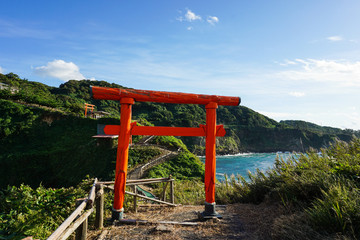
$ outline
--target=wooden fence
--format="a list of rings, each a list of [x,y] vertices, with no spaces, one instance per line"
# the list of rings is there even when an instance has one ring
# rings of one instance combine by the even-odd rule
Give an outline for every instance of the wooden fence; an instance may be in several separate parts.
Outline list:
[[[96,207],[95,228],[99,229],[103,228],[104,220],[104,188],[113,189],[114,181],[104,182],[99,182],[96,178],[90,190],[88,197],[83,199],[78,199],[76,203],[77,207],[67,219],[49,236],[48,240],[65,240],[76,231],[75,240],[85,240],[87,236],[88,224],[88,218]],[[170,177],[168,178],[144,179],[128,180],[126,184],[128,186],[133,186],[134,192],[125,191],[126,194],[134,196],[134,208],[137,212],[137,201],[139,197],[154,202],[171,206],[177,206],[174,202],[174,179]],[[161,199],[157,199],[141,195],[137,190],[137,186],[141,185],[157,183],[162,183],[166,183],[161,194]],[[170,182],[170,202],[166,202],[166,190],[169,184]]]

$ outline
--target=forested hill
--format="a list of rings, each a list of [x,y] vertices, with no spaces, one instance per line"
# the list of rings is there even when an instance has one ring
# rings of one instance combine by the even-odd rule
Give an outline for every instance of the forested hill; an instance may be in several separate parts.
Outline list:
[[[311,123],[300,121],[284,121],[278,122],[254,111],[244,106],[235,107],[225,106],[220,106],[217,112],[218,124],[224,124],[227,129],[228,137],[218,139],[218,154],[228,154],[242,152],[304,151],[311,147],[317,149],[327,145],[336,138],[347,141],[351,139],[353,135],[360,136],[359,131],[336,129],[338,128],[322,127]],[[13,73],[4,75],[0,73],[0,82],[3,83],[0,92],[0,99],[38,107],[44,111],[43,116],[46,122],[46,112],[52,111],[58,113],[56,120],[61,120],[63,115],[78,117],[80,122],[84,115],[84,103],[94,104],[97,111],[105,111],[111,114],[110,118],[119,119],[119,103],[115,101],[91,99],[89,90],[91,85],[96,86],[123,88],[125,87],[104,81],[78,80],[71,80],[57,87],[51,87],[41,83],[26,80]],[[205,111],[204,106],[196,105],[148,103],[136,103],[133,107],[133,119],[144,125],[171,126],[196,127],[205,123]],[[33,123],[34,111],[24,107],[21,111],[12,109],[9,104],[3,104],[0,114],[0,138],[4,141],[9,135],[18,134],[25,129],[29,129]],[[204,138],[181,138],[190,150],[197,154],[203,154]]]

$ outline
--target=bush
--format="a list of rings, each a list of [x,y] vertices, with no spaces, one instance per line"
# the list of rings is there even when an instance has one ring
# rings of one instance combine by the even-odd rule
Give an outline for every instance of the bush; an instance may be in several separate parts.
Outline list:
[[[21,239],[26,236],[32,236],[36,238],[46,239],[75,209],[75,203],[77,198],[86,196],[86,191],[88,191],[89,181],[85,181],[77,187],[63,188],[58,189],[50,188],[44,188],[42,185],[35,189],[23,184],[18,187],[10,186],[0,192],[0,207],[1,211],[0,216],[0,239]]]
[[[358,188],[351,186],[346,186],[342,183],[339,182],[338,184],[332,185],[328,191],[322,191],[323,197],[315,200],[312,207],[306,211],[317,229],[322,230],[329,230],[336,232],[350,233],[358,238],[360,237],[360,193]]]
[[[248,202],[257,204],[264,201],[265,199],[281,203],[289,212],[293,212],[297,211],[305,214],[310,221],[310,223],[315,230],[329,234],[341,233],[345,236],[360,239],[360,172],[359,168],[360,164],[360,139],[354,139],[348,143],[337,141],[326,149],[322,149],[320,153],[313,151],[300,155],[294,156],[286,161],[277,158],[273,169],[268,170],[265,174],[259,171],[254,174],[249,174],[250,181],[246,182],[242,176],[232,176],[217,187],[216,198],[218,203]]]
[[[155,136],[155,137],[151,139],[150,143],[160,145],[166,147],[167,147],[172,150],[187,150],[187,148],[185,144],[179,139],[173,136]]]
[[[131,168],[132,168],[141,163],[144,163],[150,160],[155,157],[160,155],[161,153],[160,149],[152,147],[143,147],[141,148],[138,147],[134,148],[130,148],[129,151],[128,167]]]
[[[147,177],[151,178],[155,178],[168,177],[171,175],[178,179],[202,179],[204,175],[204,165],[196,156],[189,152],[182,152],[176,156],[168,161],[152,168],[148,171]]]

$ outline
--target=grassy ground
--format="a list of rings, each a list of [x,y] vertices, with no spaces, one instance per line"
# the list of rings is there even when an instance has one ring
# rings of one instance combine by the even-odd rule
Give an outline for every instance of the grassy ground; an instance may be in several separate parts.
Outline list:
[[[122,225],[107,227],[101,231],[92,231],[90,235],[90,239],[96,239],[102,232],[105,239],[159,239],[163,240],[174,239],[271,239],[271,226],[274,220],[273,216],[281,214],[281,206],[268,206],[266,205],[258,206],[250,204],[233,204],[235,205],[218,206],[217,211],[224,217],[221,220],[215,219],[204,222],[198,220],[198,214],[204,210],[204,205],[187,205],[176,207],[151,207],[153,208],[144,207],[140,208],[138,213],[128,213],[125,218],[147,220],[148,224]],[[184,222],[197,224],[192,226],[176,225],[158,223],[158,221],[167,221]]]

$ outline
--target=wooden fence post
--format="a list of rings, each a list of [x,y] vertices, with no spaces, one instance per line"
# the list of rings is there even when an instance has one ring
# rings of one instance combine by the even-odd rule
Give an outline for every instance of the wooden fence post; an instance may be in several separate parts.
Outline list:
[[[174,181],[172,178],[170,185],[170,189],[171,203],[175,204],[173,203],[175,203],[174,198]]]
[[[169,181],[165,183],[163,184],[165,184],[163,188],[162,195],[162,200],[165,201],[166,201],[166,190],[169,183]]]
[[[96,229],[100,229],[103,228],[104,210],[104,192],[103,185],[101,184],[99,185],[97,185],[98,191],[97,190],[96,206],[96,210],[95,227]]]
[[[137,185],[134,185],[134,194],[135,192],[134,199],[134,210],[136,214],[137,212]]]
[[[87,236],[88,224],[88,218],[86,218],[80,226],[76,229],[75,240],[86,240]],[[84,200],[85,199],[80,199],[76,201],[76,206],[79,206]]]
[[[86,218],[82,224],[77,228],[75,238],[77,240],[86,240],[87,238],[88,222],[88,218]]]

